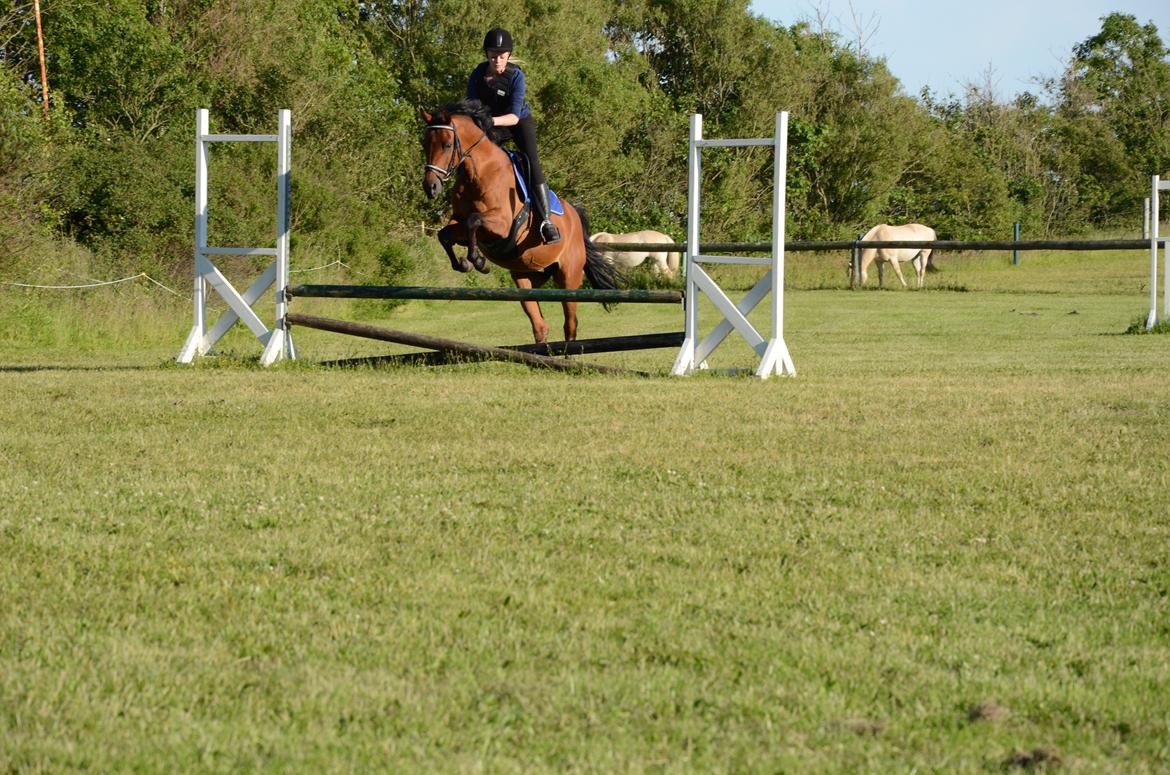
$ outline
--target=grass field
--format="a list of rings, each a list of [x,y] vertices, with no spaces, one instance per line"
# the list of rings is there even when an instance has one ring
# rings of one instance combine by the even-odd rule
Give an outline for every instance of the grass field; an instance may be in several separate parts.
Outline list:
[[[767,381],[714,375],[670,379],[671,350],[589,357],[656,373],[652,378],[551,374],[503,364],[340,370],[311,365],[318,359],[388,352],[385,346],[297,329],[301,362],[263,371],[247,336],[230,339],[227,356],[184,368],[172,364],[190,323],[184,302],[143,289],[60,298],[0,289],[0,382],[6,410],[0,438],[0,771],[952,771],[1167,772],[1170,760],[1170,337],[1122,333],[1146,312],[1147,255],[1026,254],[1018,268],[1003,258],[944,257],[927,291],[841,291],[843,258],[792,258],[785,329],[798,376]],[[493,344],[525,341],[528,325],[515,304],[410,303],[400,307],[315,300],[296,309]],[[625,305],[610,313],[582,307],[581,337],[681,329],[677,308]],[[734,342],[713,357],[713,367],[752,366],[747,346]]]

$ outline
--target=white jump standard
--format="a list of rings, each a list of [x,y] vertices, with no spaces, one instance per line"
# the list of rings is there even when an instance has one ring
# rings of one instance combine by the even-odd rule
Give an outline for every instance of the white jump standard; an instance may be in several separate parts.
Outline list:
[[[783,313],[787,139],[788,112],[776,113],[774,137],[769,139],[702,140],[702,115],[691,115],[688,155],[688,210],[685,338],[672,371],[673,375],[685,375],[706,367],[706,359],[733,330],[737,331],[761,358],[755,376],[766,378],[774,374],[795,375],[795,369],[783,336]],[[771,146],[774,150],[772,251],[770,259],[733,256],[706,256],[700,254],[700,189],[701,175],[700,150],[705,147],[743,147],[748,146]],[[769,270],[738,304],[733,303],[703,268],[702,264],[740,264],[770,266]],[[698,310],[699,290],[709,298],[724,318],[701,342],[698,337]],[[771,292],[772,298],[769,338],[765,339],[745,317]]]
[[[208,110],[199,108],[196,117],[195,252],[194,279],[194,321],[192,329],[177,361],[190,364],[197,356],[207,354],[237,321],[243,321],[264,346],[260,363],[268,365],[285,358],[295,359],[295,351],[288,327],[284,324],[289,267],[289,189],[291,169],[291,111],[279,110],[277,135],[209,134]],[[208,145],[213,142],[273,142],[278,144],[276,228],[276,244],[275,248],[253,247],[209,247],[207,243],[208,209]],[[244,255],[273,256],[274,260],[255,282],[241,295],[210,259],[214,255]],[[270,330],[251,307],[274,285],[276,289],[275,322]],[[206,308],[209,286],[224,299],[230,308],[209,331],[207,327]]]
[[[1151,264],[1150,293],[1150,309],[1146,323],[1146,330],[1154,328],[1159,321],[1157,305],[1159,231],[1160,210],[1159,206],[1160,191],[1170,190],[1170,181],[1163,181],[1155,174],[1152,178],[1151,195],[1149,202],[1149,225]],[[1163,240],[1163,310],[1161,318],[1162,322],[1170,321],[1170,246]]]

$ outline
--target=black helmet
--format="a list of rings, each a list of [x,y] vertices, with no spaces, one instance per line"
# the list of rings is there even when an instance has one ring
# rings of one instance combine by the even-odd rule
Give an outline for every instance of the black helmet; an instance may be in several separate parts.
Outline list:
[[[513,42],[511,34],[507,30],[500,28],[493,28],[486,33],[483,45],[483,50],[498,50],[511,52],[513,49]]]

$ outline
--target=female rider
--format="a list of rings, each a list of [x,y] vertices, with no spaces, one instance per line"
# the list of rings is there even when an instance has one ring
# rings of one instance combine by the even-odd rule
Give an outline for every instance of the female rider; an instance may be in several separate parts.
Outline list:
[[[486,59],[472,71],[467,83],[467,98],[479,100],[491,110],[495,130],[492,135],[499,143],[512,139],[520,151],[529,158],[531,188],[534,193],[534,203],[540,223],[539,230],[544,243],[554,243],[562,239],[559,231],[550,219],[549,204],[549,190],[538,158],[535,123],[526,100],[526,80],[523,71],[515,64],[509,61],[513,48],[512,35],[502,28],[493,28],[486,33],[483,46]]]

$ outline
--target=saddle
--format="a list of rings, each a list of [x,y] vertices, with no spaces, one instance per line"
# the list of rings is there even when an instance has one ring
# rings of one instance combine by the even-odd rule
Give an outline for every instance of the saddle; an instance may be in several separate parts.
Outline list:
[[[526,206],[531,205],[531,198],[529,194],[528,177],[529,170],[527,168],[528,161],[525,155],[512,151],[506,151],[512,163],[513,169],[521,196]],[[563,206],[557,194],[550,189],[549,194],[550,214],[564,215]]]
[[[531,218],[533,209],[528,180],[527,157],[515,151],[505,150],[511,162],[519,195],[523,205],[513,221],[507,238],[481,243],[481,248],[491,256],[503,259],[510,258],[515,254],[517,236],[520,230]],[[549,190],[549,205],[550,215],[564,215],[563,204],[555,192]]]

